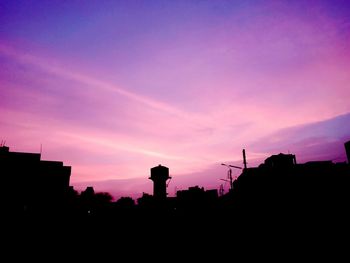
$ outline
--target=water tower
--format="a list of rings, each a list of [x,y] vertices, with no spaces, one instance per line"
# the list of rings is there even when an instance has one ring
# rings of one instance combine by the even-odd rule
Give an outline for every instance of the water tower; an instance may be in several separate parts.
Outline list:
[[[156,166],[150,169],[152,175],[148,178],[153,181],[154,185],[153,196],[157,199],[162,200],[166,199],[167,194],[166,191],[167,184],[166,181],[171,178],[169,175],[169,168],[166,167],[161,165]]]

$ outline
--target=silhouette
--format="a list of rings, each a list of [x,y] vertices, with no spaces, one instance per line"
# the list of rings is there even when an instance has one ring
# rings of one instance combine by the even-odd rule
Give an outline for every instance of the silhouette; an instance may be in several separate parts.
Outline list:
[[[196,187],[189,187],[188,190],[183,190],[177,191],[176,200],[177,198],[177,208],[179,212],[186,213],[191,213],[204,212],[207,210],[212,211],[210,210],[214,209],[217,204],[218,198],[218,193],[216,189],[206,190],[202,187],[194,186]]]
[[[350,202],[349,190],[350,188],[350,166],[345,163],[334,163],[331,161],[314,161],[301,164],[297,164],[295,156],[290,154],[278,154],[267,158],[264,163],[254,168],[246,168],[234,183],[234,189],[230,195],[229,202],[231,211],[245,218],[254,218],[258,217],[265,221],[275,220],[279,218],[280,222],[296,222],[301,220],[302,223],[316,221],[328,224],[334,220],[339,224],[348,218],[347,212]]]
[[[165,200],[167,196],[166,190],[167,184],[166,186],[166,181],[171,178],[169,175],[169,168],[159,165],[158,166],[151,168],[151,176],[148,178],[153,181],[154,185],[153,192],[154,198],[158,200]]]
[[[3,176],[10,179],[21,186],[22,197],[15,201],[24,207],[24,213],[27,217],[49,213],[57,216],[74,217],[81,219],[94,217],[95,218],[109,217],[114,220],[121,217],[128,218],[135,216],[142,218],[148,218],[166,216],[169,220],[181,217],[206,215],[205,221],[211,218],[232,218],[246,220],[257,216],[271,219],[277,215],[284,218],[297,218],[301,216],[305,218],[325,217],[332,214],[337,218],[347,218],[345,214],[350,203],[350,163],[334,163],[330,161],[316,161],[298,164],[295,155],[282,153],[268,157],[264,162],[257,167],[248,168],[244,150],[244,167],[241,174],[235,181],[231,180],[231,190],[227,193],[218,195],[217,189],[207,190],[198,186],[191,187],[186,190],[177,191],[176,197],[168,197],[166,189],[170,179],[169,168],[159,165],[150,169],[150,178],[154,182],[153,195],[145,193],[137,200],[137,204],[129,197],[124,197],[113,203],[110,193],[95,193],[93,187],[89,186],[79,194],[73,187],[69,186],[71,167],[63,166],[63,162],[49,161],[42,161],[41,154],[10,152],[9,147],[0,146],[0,161]],[[350,141],[345,144],[346,153],[349,154]],[[228,165],[229,167],[242,168]]]
[[[1,175],[5,180],[9,180],[8,185],[19,187],[20,197],[13,201],[16,207],[23,207],[25,213],[37,213],[50,210],[60,210],[69,193],[69,184],[71,172],[71,167],[63,165],[63,162],[41,160],[41,154],[34,153],[12,152],[9,151],[9,147],[2,145],[4,146],[0,146],[0,159]]]
[[[132,198],[128,197],[122,197],[118,200],[117,200],[115,204],[117,208],[125,210],[129,209],[133,209],[135,206],[135,202]]]
[[[346,154],[347,156],[348,164],[350,164],[350,141],[349,141],[345,143]]]
[[[154,247],[161,248],[169,245],[169,239],[174,241],[178,236],[182,242],[172,244],[192,247],[197,244],[206,250],[212,250],[216,243],[222,244],[223,236],[228,236],[230,245],[234,242],[249,244],[249,249],[253,250],[252,242],[264,245],[269,238],[271,247],[277,248],[296,240],[300,244],[316,243],[329,244],[329,240],[339,240],[339,232],[343,237],[347,237],[350,219],[348,211],[350,206],[350,162],[336,163],[329,161],[315,161],[304,163],[297,163],[295,155],[282,153],[268,157],[257,167],[247,167],[247,162],[244,157],[244,167],[228,193],[218,195],[217,189],[206,190],[202,187],[196,186],[177,191],[176,197],[168,197],[166,189],[170,179],[169,168],[160,165],[152,168],[150,178],[154,182],[153,195],[145,193],[135,202],[131,197],[123,197],[114,202],[110,193],[96,193],[93,186],[89,186],[79,194],[69,183],[71,167],[63,166],[62,162],[42,161],[40,154],[10,152],[8,147],[2,145],[0,152],[1,173],[5,179],[12,180],[12,185],[20,185],[23,195],[10,202],[10,206],[24,206],[22,232],[28,243],[39,235],[44,242],[64,239],[74,248],[78,242],[93,252],[99,244],[105,248],[109,244],[103,241],[112,238],[113,247],[117,241],[119,251],[132,242],[143,239],[142,248],[151,251]],[[345,142],[345,150],[349,154],[349,142]],[[75,236],[80,238],[66,238]]]

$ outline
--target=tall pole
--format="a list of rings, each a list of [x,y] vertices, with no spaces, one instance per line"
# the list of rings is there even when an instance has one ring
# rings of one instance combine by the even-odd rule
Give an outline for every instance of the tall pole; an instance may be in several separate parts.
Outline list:
[[[230,189],[233,190],[233,183],[232,174],[232,170],[230,167],[229,171],[229,175],[230,185]]]
[[[229,181],[230,185],[230,190],[233,190],[233,184],[232,171],[231,167],[239,169],[242,169],[242,167],[232,165],[228,165],[224,163],[222,163],[220,164],[229,168],[228,173],[228,179],[222,179],[220,180]]]
[[[244,169],[248,168],[247,167],[246,156],[245,149],[243,149],[243,159]]]

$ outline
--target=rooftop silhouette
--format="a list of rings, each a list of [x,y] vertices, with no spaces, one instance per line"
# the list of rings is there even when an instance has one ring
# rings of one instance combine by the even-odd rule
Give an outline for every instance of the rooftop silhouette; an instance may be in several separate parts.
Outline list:
[[[4,177],[21,185],[22,198],[16,202],[23,204],[25,215],[47,212],[63,215],[67,214],[84,216],[101,216],[132,213],[138,213],[143,215],[153,213],[164,213],[170,215],[180,215],[207,212],[214,214],[226,213],[232,214],[250,211],[250,213],[263,213],[267,216],[282,212],[292,214],[308,213],[312,211],[316,214],[327,212],[342,213],[350,203],[348,192],[350,188],[350,169],[349,163],[334,163],[330,161],[316,161],[299,164],[293,154],[279,154],[270,156],[261,164],[257,167],[243,168],[241,175],[235,181],[231,180],[232,184],[229,193],[218,195],[217,189],[207,190],[198,186],[191,187],[187,190],[177,191],[176,197],[167,197],[167,186],[170,181],[169,168],[159,165],[150,169],[150,178],[154,184],[153,195],[145,193],[137,200],[137,204],[129,197],[113,202],[110,193],[95,193],[93,186],[88,187],[81,194],[77,193],[69,183],[72,167],[64,166],[62,162],[41,160],[41,155],[37,153],[10,152],[9,147],[3,146],[0,149],[0,163]],[[345,142],[345,150],[349,155],[349,142]],[[242,167],[231,166],[237,168]]]
[[[10,152],[8,147],[2,146],[0,150],[0,163],[4,177],[22,182],[23,197],[12,205],[23,204],[24,233],[27,237],[32,236],[39,229],[45,229],[44,233],[50,238],[74,232],[86,237],[84,243],[96,246],[97,242],[88,243],[92,236],[105,237],[118,236],[124,240],[133,236],[139,238],[152,237],[158,246],[164,245],[162,241],[165,237],[165,233],[172,235],[194,235],[197,245],[204,241],[203,233],[215,235],[219,226],[225,226],[225,233],[238,239],[248,236],[258,237],[263,236],[277,237],[281,240],[300,237],[308,233],[314,241],[318,240],[318,230],[321,225],[323,233],[332,234],[334,230],[345,231],[349,221],[348,209],[350,202],[350,163],[334,163],[330,161],[316,161],[298,164],[294,154],[279,154],[270,156],[258,167],[243,168],[241,175],[235,180],[229,192],[219,196],[217,189],[206,190],[198,185],[177,191],[176,197],[167,197],[166,191],[169,174],[169,168],[160,165],[152,168],[150,178],[154,183],[153,195],[145,193],[135,202],[131,197],[123,197],[113,202],[110,193],[96,192],[91,185],[79,194],[69,183],[71,168],[64,166],[62,162],[42,161],[40,154]],[[62,227],[58,232],[54,230],[58,226]],[[345,144],[347,151],[349,142]],[[44,228],[41,226],[50,224]]]
[[[0,149],[0,161],[1,173],[4,179],[9,181],[11,185],[15,185],[20,187],[19,191],[21,195],[17,200],[12,200],[16,203],[14,204],[23,207],[25,212],[40,212],[44,210],[48,210],[55,206],[55,209],[62,205],[62,201],[66,198],[69,191],[69,185],[71,173],[71,166],[63,166],[63,162],[53,161],[41,160],[41,154],[37,153],[33,153],[13,152],[9,151],[9,147],[1,146]]]

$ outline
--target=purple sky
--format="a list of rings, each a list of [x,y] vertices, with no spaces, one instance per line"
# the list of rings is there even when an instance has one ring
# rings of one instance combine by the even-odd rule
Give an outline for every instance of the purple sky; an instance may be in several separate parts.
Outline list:
[[[170,183],[169,193],[195,184],[217,189],[226,173],[226,169],[218,164],[225,162],[241,165],[241,149],[246,148],[249,165],[255,165],[272,154],[289,151],[296,154],[299,161],[330,159],[343,162],[346,158],[342,143],[350,138],[350,1],[4,1],[0,0],[0,135],[14,151],[38,152],[43,144],[43,159],[61,160],[72,167],[71,183],[80,189],[93,184],[98,191],[110,191],[115,196],[125,195],[140,196],[143,191],[151,192],[152,182],[148,180],[149,168],[161,163],[169,168],[174,180]]]

